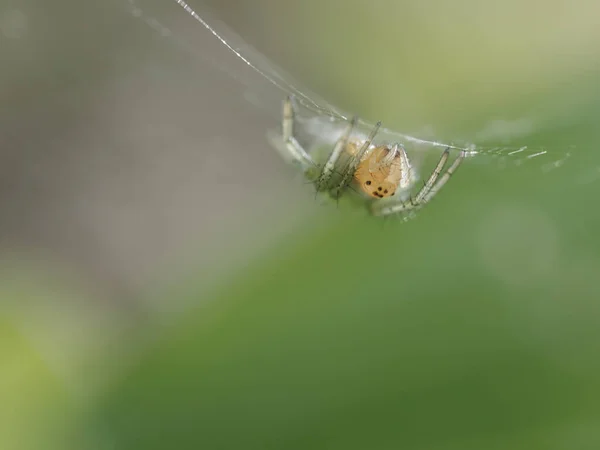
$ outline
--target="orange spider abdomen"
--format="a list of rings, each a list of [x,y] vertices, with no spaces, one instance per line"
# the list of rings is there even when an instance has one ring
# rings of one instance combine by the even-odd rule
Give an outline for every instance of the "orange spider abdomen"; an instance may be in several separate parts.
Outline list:
[[[355,181],[368,196],[375,198],[382,198],[394,195],[400,183],[402,176],[402,166],[399,154],[395,156],[391,162],[385,161],[385,157],[392,151],[388,146],[381,146],[373,149],[360,163],[354,175]]]

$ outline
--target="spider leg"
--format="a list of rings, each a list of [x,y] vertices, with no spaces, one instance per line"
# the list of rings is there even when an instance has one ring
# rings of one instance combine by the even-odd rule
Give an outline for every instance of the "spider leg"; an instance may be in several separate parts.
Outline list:
[[[342,135],[336,142],[332,151],[321,172],[316,184],[318,192],[325,189],[333,173],[336,164],[342,152],[347,145],[352,131],[356,124],[358,119],[355,115],[350,122]]]
[[[400,201],[396,203],[388,203],[382,204],[378,202],[374,202],[371,209],[372,213],[377,216],[384,216],[418,209],[428,203],[446,183],[456,171],[466,157],[466,152],[462,151],[440,179],[436,182],[448,158],[448,149],[446,149],[432,174],[423,188],[419,192],[415,198],[408,201]]]
[[[295,110],[293,103],[293,96],[287,96],[283,104],[282,135],[285,148],[295,161],[299,162],[304,166],[316,166],[315,162],[299,143],[294,136]]]
[[[397,143],[395,143],[387,154],[381,160],[379,165],[382,167],[387,167],[391,165],[394,161],[396,157],[400,152],[400,145]]]
[[[343,189],[347,186],[354,175],[358,166],[366,152],[367,152],[381,125],[379,121],[373,128],[371,132],[357,153],[351,157],[342,174],[341,180],[338,184],[332,191],[332,193],[335,198],[339,198]]]
[[[415,198],[415,203],[420,203],[425,197],[434,185],[436,181],[441,173],[448,159],[449,155],[449,148],[446,148],[437,164],[429,178],[426,182],[422,188],[418,193]]]
[[[389,150],[387,154],[378,161],[376,158],[371,158],[369,164],[369,169],[372,173],[383,168],[389,167],[394,161],[397,155],[400,154],[400,146],[396,142]]]
[[[423,198],[423,204],[429,202],[436,194],[442,188],[455,172],[461,164],[466,156],[466,151],[461,151],[459,155],[445,173]]]

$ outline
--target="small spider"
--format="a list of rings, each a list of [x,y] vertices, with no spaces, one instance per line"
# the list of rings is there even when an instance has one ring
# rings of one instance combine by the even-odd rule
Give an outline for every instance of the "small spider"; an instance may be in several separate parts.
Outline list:
[[[288,96],[284,101],[282,126],[283,148],[293,160],[301,164],[307,174],[314,172],[314,183],[318,192],[328,192],[333,198],[338,199],[346,189],[357,187],[363,197],[369,200],[369,210],[373,215],[382,216],[418,210],[431,200],[455,172],[467,154],[463,150],[440,178],[449,157],[450,148],[446,148],[432,173],[414,198],[392,197],[399,191],[405,191],[413,185],[415,178],[407,153],[401,144],[374,145],[373,141],[380,127],[380,122],[375,125],[366,139],[352,139],[351,134],[357,123],[357,117],[352,118],[346,129],[335,143],[324,165],[318,165],[313,158],[300,144],[294,136],[295,110],[292,96]]]

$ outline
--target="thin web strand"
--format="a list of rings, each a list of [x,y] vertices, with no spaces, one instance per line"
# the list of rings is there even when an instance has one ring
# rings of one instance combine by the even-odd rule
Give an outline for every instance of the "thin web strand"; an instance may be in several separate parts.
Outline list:
[[[324,114],[338,120],[347,121],[349,116],[326,102],[319,98],[321,105],[315,99],[319,96],[309,95],[299,89],[288,81],[288,77],[284,77],[279,74],[272,63],[264,58],[259,52],[248,47],[247,53],[253,51],[257,53],[268,68],[269,73],[254,63],[220,33],[183,0],[171,0],[175,3],[204,28],[210,32],[214,37],[239,59],[264,79],[281,91],[289,94],[291,93],[298,97],[298,101],[306,108],[317,114]],[[479,155],[502,156],[500,155],[510,156],[527,151],[528,147],[487,147],[471,144],[465,147],[444,142],[418,138],[383,127],[380,130],[380,135],[384,135],[388,138],[397,139],[419,145],[437,147],[449,148],[466,152],[467,158]],[[146,22],[165,36],[175,37],[172,32],[155,18],[146,17]],[[127,0],[130,5],[135,16],[140,17],[144,13],[135,0]],[[547,150],[537,151],[531,149],[534,153],[527,155],[524,159],[531,159],[547,154]],[[372,123],[359,119],[357,124],[361,128],[372,128]],[[234,32],[229,32],[235,37]]]

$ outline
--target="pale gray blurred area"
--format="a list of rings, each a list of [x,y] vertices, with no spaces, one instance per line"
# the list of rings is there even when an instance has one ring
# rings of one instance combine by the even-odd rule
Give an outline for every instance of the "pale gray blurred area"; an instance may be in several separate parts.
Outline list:
[[[294,173],[267,144],[266,131],[279,126],[274,110],[260,111],[244,98],[243,85],[210,63],[211,52],[222,58],[224,50],[209,34],[193,43],[196,50],[209,59],[197,58],[139,18],[133,17],[126,1],[4,0],[0,5],[0,149],[2,160],[0,171],[0,245],[5,267],[30,263],[51,270],[55,266],[79,279],[95,296],[136,312],[141,305],[137,300],[171,278],[175,279],[188,270],[206,281],[207,288],[225,277],[228,271],[251,263],[253,255],[302,226],[311,211],[319,211],[305,185],[292,181]],[[198,27],[181,11],[171,23],[181,22],[181,27]]]

